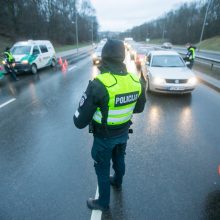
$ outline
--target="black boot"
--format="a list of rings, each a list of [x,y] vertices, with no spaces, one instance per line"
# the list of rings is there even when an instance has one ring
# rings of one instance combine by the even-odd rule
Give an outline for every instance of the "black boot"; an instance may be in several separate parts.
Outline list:
[[[94,199],[90,198],[87,200],[87,205],[89,209],[96,210],[107,211],[109,208],[109,206],[103,206],[98,203],[98,199]]]
[[[110,176],[110,184],[117,190],[121,190],[122,189],[122,185],[117,183],[116,181],[115,183],[115,179],[114,176]]]

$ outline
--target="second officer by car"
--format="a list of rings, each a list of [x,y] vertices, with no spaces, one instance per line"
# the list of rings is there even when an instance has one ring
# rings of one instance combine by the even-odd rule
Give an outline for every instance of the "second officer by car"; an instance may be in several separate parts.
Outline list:
[[[132,124],[131,119],[133,113],[139,113],[143,111],[146,100],[145,97],[145,90],[140,81],[137,75],[127,72],[126,66],[123,62],[125,57],[125,49],[122,41],[114,40],[108,40],[104,46],[102,52],[102,63],[100,69],[101,73],[94,80],[90,82],[80,101],[78,109],[74,116],[74,122],[77,128],[83,128],[91,123],[94,139],[91,154],[94,161],[94,165],[98,181],[99,195],[99,199],[88,199],[87,204],[88,208],[93,209],[106,210],[109,208],[110,196],[110,184],[120,190],[125,170],[125,164],[124,159],[130,125]],[[114,175],[110,177],[110,164],[111,158],[113,163]]]
[[[191,70],[194,64],[195,56],[196,47],[192,45],[189,43],[187,45],[187,53],[185,58],[183,59],[186,61],[187,61],[191,63],[188,65],[187,65]]]

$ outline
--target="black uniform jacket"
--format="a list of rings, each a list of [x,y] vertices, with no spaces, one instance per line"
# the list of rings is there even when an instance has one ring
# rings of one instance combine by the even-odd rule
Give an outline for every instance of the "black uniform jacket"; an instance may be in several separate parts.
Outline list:
[[[104,85],[98,80],[94,79],[93,81],[90,81],[88,86],[80,101],[79,106],[73,118],[75,126],[80,129],[85,127],[91,123],[93,129],[93,133],[95,136],[106,137],[111,137],[118,136],[128,131],[129,128],[132,123],[131,121],[121,125],[108,126],[105,124],[101,125],[92,120],[93,116],[96,111],[97,107],[99,107],[103,115],[107,116],[108,110],[108,106],[109,96],[107,91]],[[140,81],[142,86],[142,90],[141,94],[138,99],[134,109],[134,113],[139,113],[143,112],[146,100],[145,93],[144,82]],[[118,75],[128,74],[126,73],[122,73]]]
[[[128,131],[132,121],[130,121],[121,125],[117,125],[111,126],[107,125],[108,106],[109,96],[107,91],[105,87],[98,79],[94,79],[94,80],[90,82],[87,88],[80,101],[78,109],[75,114],[73,118],[75,124],[77,128],[83,128],[90,124],[93,129],[93,135],[101,137],[113,137],[121,135]],[[99,68],[101,73],[109,72],[115,75],[124,75],[128,74],[125,64],[123,62],[125,58],[125,50],[123,42],[118,40],[113,40],[109,39],[104,46],[102,50],[102,63]],[[139,113],[143,111],[146,100],[145,97],[145,93],[144,84],[142,84],[142,92],[137,101],[134,111],[134,113]],[[102,114],[102,124],[98,124],[93,120],[93,116],[96,110],[99,107]]]

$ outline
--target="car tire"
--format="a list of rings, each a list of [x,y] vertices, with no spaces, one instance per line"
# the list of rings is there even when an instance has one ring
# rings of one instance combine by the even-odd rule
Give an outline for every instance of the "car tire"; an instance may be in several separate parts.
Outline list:
[[[146,94],[151,92],[150,88],[149,79],[147,76],[146,85],[146,89],[145,90]]]
[[[37,74],[37,70],[38,72],[36,64],[32,64],[31,67],[31,72],[33,75]]]
[[[137,71],[138,69],[140,72],[141,68],[141,65],[140,64],[136,64]]]
[[[52,59],[51,63],[51,67],[55,67],[57,63],[55,59]]]

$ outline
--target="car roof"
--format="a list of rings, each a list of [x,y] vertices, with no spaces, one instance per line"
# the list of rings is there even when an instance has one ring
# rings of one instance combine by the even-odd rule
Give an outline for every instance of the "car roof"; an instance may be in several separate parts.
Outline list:
[[[103,47],[104,46],[100,45],[95,49],[95,51],[100,52],[102,51]]]
[[[27,41],[23,41],[17,42],[13,45],[16,46],[29,46],[41,44],[50,44],[51,46],[51,42],[47,40],[29,40]]]
[[[179,55],[176,51],[172,51],[168,50],[170,51],[166,50],[157,50],[155,51],[151,51],[150,54],[154,56],[155,55]]]

